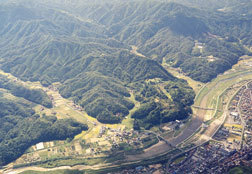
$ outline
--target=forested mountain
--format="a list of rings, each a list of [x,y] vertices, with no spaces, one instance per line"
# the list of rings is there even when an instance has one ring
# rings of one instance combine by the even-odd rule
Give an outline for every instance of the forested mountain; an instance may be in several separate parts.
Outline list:
[[[141,110],[133,114],[140,126],[147,122],[151,123],[152,118],[161,121],[158,123],[185,118],[190,112],[188,106],[192,104],[193,95],[186,95],[192,91],[185,82],[177,79],[167,72],[160,64],[164,63],[179,68],[187,75],[196,80],[207,82],[234,65],[241,55],[248,54],[252,43],[251,37],[251,3],[247,1],[245,16],[242,11],[243,5],[236,0],[230,1],[222,0],[217,2],[213,0],[205,3],[197,1],[182,0],[176,1],[154,1],[132,0],[128,1],[120,0],[107,1],[97,0],[75,0],[69,1],[57,0],[53,1],[47,0],[42,0],[38,2],[26,0],[13,0],[9,1],[2,1],[0,7],[0,65],[2,69],[24,80],[39,81],[46,86],[56,82],[61,82],[59,90],[63,97],[71,98],[78,103],[92,116],[105,123],[119,123],[135,105],[128,98],[131,90],[136,94],[143,107],[139,109],[144,110],[145,116],[141,117]],[[180,94],[179,101],[165,97],[157,84],[146,83],[150,79],[161,79],[160,83],[173,84],[172,87],[165,87],[168,93],[173,93],[173,98]],[[136,46],[145,57],[138,56],[130,52],[132,44]],[[206,4],[216,4],[211,9],[204,8]],[[166,109],[165,102],[170,103],[170,108]],[[180,104],[185,100],[191,101]]]
[[[185,73],[196,80],[207,82],[219,74],[232,67],[237,61],[242,54],[247,54],[247,50],[243,46],[251,47],[251,19],[251,15],[247,14],[244,16],[242,11],[237,10],[237,14],[232,11],[203,10],[198,8],[187,7],[181,4],[152,1],[137,1],[119,4],[110,4],[102,5],[98,4],[92,8],[87,7],[80,14],[97,22],[104,25],[108,28],[108,35],[130,45],[137,45],[141,53],[161,63],[163,59],[169,64],[176,67],[180,67]],[[247,11],[252,8],[248,6]]]
[[[7,90],[13,95],[17,97],[21,97],[31,102],[42,105],[48,108],[52,108],[52,103],[49,97],[43,90],[35,89],[30,89],[20,84],[19,84],[13,80],[13,81],[9,79],[5,76],[4,75],[0,75],[0,88],[3,88]]]
[[[31,108],[31,106],[26,104],[6,99],[1,96],[0,99],[0,120],[1,124],[0,129],[0,166],[6,165],[21,156],[30,146],[40,142],[43,142],[55,140],[63,140],[67,138],[72,138],[83,130],[87,130],[87,126],[79,123],[73,120],[66,119],[64,120],[57,120],[57,118],[53,116],[47,116],[41,117],[34,112]]]
[[[119,123],[135,105],[126,97],[130,97],[129,89],[138,90],[137,82],[141,83],[149,79],[159,78],[164,81],[180,81],[171,75],[159,64],[155,61],[147,58],[139,57],[129,52],[130,46],[107,35],[108,32],[103,25],[79,19],[59,10],[37,8],[18,5],[8,4],[1,7],[1,25],[2,29],[0,33],[1,47],[0,53],[2,58],[1,61],[1,67],[4,71],[9,72],[19,77],[24,80],[40,81],[44,85],[49,85],[54,82],[62,82],[59,90],[63,97],[71,98],[78,103],[92,116],[105,123]],[[184,113],[181,118],[187,117],[188,113]],[[171,117],[170,121],[177,118]]]
[[[189,0],[155,0],[143,1],[139,0],[125,1],[116,0],[112,2],[98,0],[93,2],[87,1],[84,4],[76,0],[68,4],[72,8],[62,7],[72,13],[85,19],[88,19],[95,23],[105,26],[107,36],[112,37],[128,45],[136,45],[141,53],[161,63],[163,60],[174,67],[180,67],[184,73],[197,80],[206,82],[229,69],[234,65],[242,54],[249,54],[245,47],[251,48],[251,16],[252,2],[248,0],[230,0],[232,1],[222,0],[218,1],[214,0],[207,1]],[[55,5],[59,9],[59,4]]]
[[[132,116],[135,120],[134,121],[134,128],[139,130],[141,126],[146,129],[150,129],[152,126],[176,120],[180,120],[185,119],[187,115],[191,113],[191,108],[189,107],[193,104],[193,100],[195,96],[194,92],[192,88],[188,86],[187,82],[182,80],[178,81],[171,81],[163,87],[165,91],[163,91],[156,87],[155,83],[148,83],[138,84],[139,86],[138,91],[136,96],[136,100],[140,101],[142,103],[141,107],[134,112]],[[168,97],[165,93],[169,93]]]

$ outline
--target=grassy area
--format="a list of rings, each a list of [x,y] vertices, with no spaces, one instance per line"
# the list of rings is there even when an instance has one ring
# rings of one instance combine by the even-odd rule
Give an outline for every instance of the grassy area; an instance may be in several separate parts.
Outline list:
[[[175,149],[158,156],[148,159],[144,159],[141,161],[131,162],[115,166],[106,166],[105,168],[94,170],[96,169],[91,169],[80,171],[74,171],[74,172],[78,172],[80,173],[72,173],[75,174],[83,174],[81,172],[89,174],[101,174],[113,172],[117,171],[121,171],[125,169],[133,168],[142,165],[146,165],[158,163],[169,160],[170,159],[175,155],[181,153],[181,151],[177,149]],[[26,171],[21,173],[24,174],[57,174],[73,174],[67,172],[71,172],[73,171],[67,170],[54,170],[56,171],[41,172],[31,171]],[[68,173],[63,173],[66,172]]]
[[[178,158],[172,163],[176,164],[179,164],[181,162],[185,159],[185,156],[183,156]]]
[[[203,98],[208,92],[209,90],[207,86],[207,84],[203,86],[198,92],[198,94],[197,92],[194,100],[194,105],[198,106],[199,104],[200,106],[200,102]]]
[[[169,93],[165,90],[164,86],[158,85],[158,88],[172,101],[173,101],[172,96],[169,94],[171,93]]]
[[[107,168],[96,170],[85,170],[86,173],[91,174],[103,174],[118,171],[122,171],[122,170],[136,167],[142,165],[142,166],[152,164],[158,163],[169,160],[170,159],[176,154],[182,153],[181,152],[181,151],[177,149],[175,149],[158,156],[157,156],[147,159],[143,159],[142,161],[138,161],[129,163],[122,164],[117,166],[108,166]]]
[[[219,76],[214,80],[210,83],[207,84],[200,90],[195,99],[195,101],[194,105],[198,106],[204,99],[208,100],[206,101],[206,107],[209,108],[215,108],[218,101],[218,96],[219,96],[229,87],[235,84],[240,81],[247,80],[252,78],[252,72],[248,71],[244,72],[237,72]]]
[[[188,82],[189,86],[191,86],[195,92],[195,93],[199,92],[199,91],[202,87],[204,84],[204,83],[197,81],[194,80],[187,76],[186,76],[183,74],[179,72],[178,71],[178,70],[169,66],[165,63],[163,61],[163,67],[165,67],[167,71],[173,75],[174,76],[178,78],[186,80]]]
[[[159,141],[157,137],[150,137],[152,138],[147,138],[146,137],[147,141],[143,141],[143,149],[146,149],[158,143]]]
[[[231,169],[228,173],[229,174],[251,174],[252,172],[252,168],[247,167],[243,166],[238,166],[240,167],[235,167]]]
[[[82,165],[86,165],[91,166],[100,164],[104,163],[105,159],[106,158],[90,158],[80,159],[76,158],[73,158],[69,159],[54,159],[46,161],[43,164],[41,161],[40,167],[49,168],[53,168],[61,166],[69,166]]]
[[[131,129],[133,128],[134,121],[135,120],[131,118],[132,114],[140,107],[140,103],[139,102],[135,100],[135,96],[134,96],[133,92],[129,93],[132,95],[128,98],[131,102],[133,102],[135,106],[134,107],[134,108],[129,111],[129,113],[122,122],[122,125],[125,125],[126,128]]]
[[[211,82],[207,84],[200,83],[193,80],[187,77],[180,73],[175,69],[169,69],[168,67],[168,71],[172,73],[174,76],[185,79],[198,95],[195,99],[195,105],[198,106],[204,99],[207,107],[212,108],[218,107],[218,109],[223,110],[223,107],[221,98],[222,98],[221,94],[230,86],[240,81],[248,79],[252,79],[252,72],[246,71],[239,71],[219,76]],[[60,118],[73,118],[79,121],[84,123],[88,123],[91,128],[89,131],[84,131],[80,134],[75,137],[75,140],[79,139],[83,139],[91,141],[98,136],[100,129],[102,125],[112,128],[125,128],[132,129],[134,120],[130,116],[137,110],[140,105],[135,99],[133,92],[128,99],[133,102],[135,106],[130,112],[128,116],[123,120],[122,124],[110,125],[106,125],[98,123],[95,119],[89,116],[84,112],[79,112],[72,108],[69,100],[59,97],[57,92],[49,91],[48,93],[52,95],[56,98],[56,107],[52,110],[46,110],[42,111],[45,113],[53,111],[57,113],[56,115]],[[55,160],[46,162],[40,165],[44,167],[50,167],[50,168],[64,165],[71,166],[80,164],[89,165],[101,164],[105,162],[114,162],[118,160],[122,160],[123,155],[117,155],[106,158],[73,159],[55,159]],[[170,155],[166,155],[160,157],[148,159],[137,163],[137,165],[148,163],[152,163],[155,161],[159,161],[171,157]],[[151,140],[144,143],[145,148],[157,143],[158,139],[153,137]],[[32,88],[42,87],[39,83],[28,82],[25,84]],[[110,168],[97,171],[88,171],[92,173],[114,170],[115,169],[114,168]],[[44,160],[46,160],[47,152],[42,152],[38,155]],[[117,170],[122,168],[136,165],[136,163],[133,165],[124,165],[115,168]],[[37,112],[40,112],[41,106],[36,106],[35,108]],[[178,163],[184,159],[181,157],[177,159],[174,161]],[[216,117],[220,116],[224,112],[216,112]],[[166,90],[159,88],[169,97],[170,97]],[[90,122],[91,121],[97,123],[97,126],[94,127]],[[214,111],[207,111],[207,114],[213,115]],[[193,136],[200,132],[201,129],[198,129]],[[61,171],[56,171],[59,173],[66,172],[68,171],[63,170]],[[182,130],[180,130],[175,134],[179,134]],[[128,149],[130,153],[132,149]],[[11,78],[13,77],[7,74]]]

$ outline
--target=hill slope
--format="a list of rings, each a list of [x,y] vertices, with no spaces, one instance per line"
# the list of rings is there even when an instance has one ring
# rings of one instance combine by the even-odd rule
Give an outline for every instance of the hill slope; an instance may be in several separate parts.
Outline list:
[[[150,89],[155,88],[158,92],[156,101],[161,101],[162,92],[154,84],[144,83],[150,79],[161,79],[161,83],[169,84],[172,82],[177,83],[182,92],[187,92],[183,89],[186,84],[170,75],[161,65],[161,63],[180,68],[185,74],[198,81],[207,82],[226,70],[231,68],[238,60],[241,55],[250,54],[247,48],[251,48],[251,13],[249,13],[251,6],[250,2],[245,2],[247,6],[245,16],[242,12],[242,4],[234,0],[229,2],[223,0],[217,3],[214,7],[209,9],[203,8],[204,4],[186,0],[174,2],[132,0],[126,2],[117,0],[113,1],[82,1],[76,0],[69,4],[59,0],[50,3],[46,0],[39,2],[23,0],[23,3],[2,3],[0,10],[1,26],[0,37],[0,58],[1,68],[25,80],[39,81],[44,85],[49,85],[55,82],[60,82],[59,92],[65,97],[71,98],[82,106],[92,116],[105,123],[116,123],[122,120],[135,105],[126,98],[130,96],[129,90],[133,90],[136,94],[147,87]],[[138,51],[148,58],[145,58],[129,53],[132,45],[138,46]],[[141,101],[143,105],[155,98],[150,96]],[[175,108],[181,109],[176,102],[170,101]],[[217,10],[224,5],[230,10]],[[187,110],[183,115],[187,115],[191,112]],[[145,92],[138,95],[144,97]],[[182,107],[186,108],[189,103]],[[212,0],[210,4],[216,2]]]
[[[101,24],[78,18],[63,11],[49,8],[40,8],[40,5],[32,7],[20,5],[7,4],[0,7],[1,25],[2,29],[0,33],[1,47],[0,53],[1,57],[1,67],[4,71],[9,72],[23,80],[39,81],[46,86],[56,82],[61,82],[59,90],[63,97],[71,98],[85,109],[89,115],[95,117],[100,121],[104,123],[118,123],[128,114],[130,109],[134,108],[134,103],[127,99],[130,95],[129,90],[137,91],[143,88],[140,84],[149,79],[160,79],[164,82],[175,82],[180,81],[167,72],[162,66],[155,61],[147,58],[139,57],[129,52],[130,46],[107,35],[108,31]],[[190,113],[190,109],[181,116],[181,119],[186,117]],[[149,102],[155,96],[150,96],[145,99]],[[172,118],[165,121],[177,119],[173,116]],[[150,87],[150,84],[145,85]]]
[[[194,79],[204,82],[211,80],[219,74],[231,68],[237,61],[241,55],[249,53],[243,46],[251,47],[251,33],[250,29],[251,23],[251,18],[249,14],[245,16],[238,8],[242,8],[238,4],[236,9],[237,13],[233,13],[234,10],[220,12],[215,9],[211,10],[204,10],[185,6],[180,4],[150,1],[137,1],[135,2],[102,5],[98,4],[90,10],[86,9],[84,13],[79,12],[84,16],[100,23],[108,28],[108,35],[130,45],[136,45],[141,53],[160,62],[164,61],[173,66],[179,67],[188,75]],[[252,8],[248,4],[247,11]]]
[[[0,108],[1,106],[0,117],[1,124],[0,131],[0,166],[3,166],[15,160],[19,157],[31,146],[37,144],[35,143],[57,140],[63,140],[67,138],[72,138],[83,130],[87,130],[87,125],[82,124],[70,119],[58,120],[53,116],[49,116],[41,117],[34,112],[31,105],[20,101],[19,102],[7,99],[3,97],[1,91],[0,96]]]

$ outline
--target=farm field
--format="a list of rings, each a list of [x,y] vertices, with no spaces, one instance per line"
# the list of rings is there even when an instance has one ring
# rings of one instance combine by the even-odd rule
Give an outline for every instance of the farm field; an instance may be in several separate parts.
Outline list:
[[[250,165],[252,152],[252,23],[252,2],[241,0],[168,0],[129,0],[44,0],[40,1],[20,0],[0,0],[0,48],[0,174],[41,174],[45,173],[54,174],[96,174],[109,173],[113,174],[124,173],[130,174],[143,173],[161,174],[166,173],[227,173],[230,169],[242,165]]]
[[[126,129],[134,138],[140,135],[134,135],[130,130],[132,129],[133,121],[130,115],[140,106],[135,99],[133,92],[128,99],[135,103],[135,107],[130,112],[122,124],[108,125],[99,123],[93,118],[87,115],[85,111],[81,110],[70,100],[62,98],[58,92],[54,88],[49,89],[41,86],[39,83],[29,82],[19,82],[31,88],[40,88],[47,92],[48,95],[52,97],[54,105],[54,109],[41,109],[42,107],[38,105],[34,106],[34,108],[40,115],[45,114],[51,114],[55,115],[59,118],[74,118],[80,122],[87,123],[91,129],[78,135],[72,140],[43,143],[44,147],[42,150],[37,150],[35,146],[31,147],[21,158],[11,165],[21,166],[26,163],[33,162],[37,160],[41,160],[46,162],[40,164],[41,167],[48,167],[53,168],[59,166],[72,165],[74,166],[79,164],[84,165],[102,165],[106,166],[107,160],[103,160],[109,156],[107,152],[111,150],[113,142],[118,142],[119,140],[106,139],[107,136],[113,137],[114,132],[110,132],[112,130],[118,133]],[[177,146],[183,144],[183,147],[190,146],[192,141],[191,139],[197,139],[199,144],[205,141],[213,135],[214,130],[220,126],[223,122],[218,120],[223,118],[225,105],[222,105],[224,100],[226,104],[230,98],[237,89],[248,80],[252,78],[252,73],[248,68],[244,68],[239,62],[239,66],[236,66],[231,70],[222,75],[218,76],[215,80],[206,84],[198,83],[191,81],[192,87],[197,93],[193,110],[193,115],[184,129],[179,132],[177,136],[171,139],[167,139],[173,146]],[[165,144],[162,140],[160,142],[152,147],[149,147],[133,158],[129,156],[127,159],[130,161],[139,160],[163,154],[168,149],[173,149]],[[210,126],[204,131],[199,131],[203,123],[208,123]],[[16,98],[7,93],[5,96],[16,100]],[[63,159],[67,156],[71,156],[75,158],[75,160],[69,159]],[[9,74],[1,72],[10,78],[17,79]],[[100,131],[105,128],[106,129],[102,135],[100,135]],[[109,161],[113,160],[117,161],[119,159],[112,157]],[[243,64],[251,59],[242,60]],[[86,158],[90,159],[88,163],[84,162]],[[164,90],[161,85],[159,90]],[[140,144],[139,148],[145,146]],[[178,73],[175,69],[171,70]],[[158,151],[154,149],[160,149]],[[124,141],[129,141],[125,139]],[[53,160],[54,162],[49,162]]]
[[[204,123],[210,123],[210,126],[204,132],[201,136],[205,138],[203,138],[203,142],[210,137],[212,137],[214,133],[216,128],[223,124],[224,115],[226,114],[225,109],[225,104],[223,107],[223,103],[227,103],[230,99],[236,90],[249,80],[252,79],[252,72],[247,64],[251,63],[251,59],[242,60],[237,64],[233,68],[222,75],[220,75],[215,79],[207,84],[203,85],[201,89],[197,90],[198,92],[195,98],[193,109],[193,114],[191,122],[185,130],[179,135],[177,137],[170,140],[174,145],[177,145],[183,143],[183,141],[187,141],[192,138],[191,135],[198,130],[199,130]],[[198,143],[200,144],[202,141],[201,139]]]

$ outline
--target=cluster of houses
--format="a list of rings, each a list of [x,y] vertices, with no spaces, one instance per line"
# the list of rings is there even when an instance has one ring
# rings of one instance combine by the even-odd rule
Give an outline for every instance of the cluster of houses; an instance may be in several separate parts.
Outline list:
[[[223,127],[215,134],[214,139],[215,139],[219,141],[224,141],[229,137],[229,133],[230,133],[228,128],[224,127]]]
[[[242,117],[246,120],[248,120],[252,115],[252,98],[251,100],[252,95],[251,92],[252,94],[252,89],[246,89],[244,92],[242,98],[241,96],[240,107],[242,115]]]
[[[176,121],[173,121],[169,123],[162,127],[162,130],[167,131],[172,131],[177,130],[181,128],[185,125],[182,121],[178,120],[174,120]]]
[[[252,168],[252,163],[251,159],[252,153],[252,92],[252,82],[242,87],[233,99],[229,108],[229,117],[233,119],[233,124],[239,126],[222,127],[216,134],[213,139],[218,141],[212,141],[207,145],[201,146],[187,153],[185,159],[178,164],[172,165],[166,170],[171,173],[213,173],[227,173],[230,168],[240,165],[244,165]],[[227,139],[231,134],[234,137],[240,137],[240,139],[234,139],[231,141]],[[244,132],[245,141],[242,142],[242,136]],[[242,128],[245,127],[245,130]],[[244,124],[242,120],[244,120]]]
[[[183,174],[189,173],[193,174],[204,173],[214,173],[218,174],[227,173],[232,168],[236,166],[243,165],[250,167],[252,167],[252,159],[251,161],[252,153],[252,82],[241,88],[237,94],[233,98],[229,107],[228,118],[231,120],[229,126],[223,126],[216,134],[213,138],[213,140],[206,144],[198,147],[190,151],[185,154],[183,159],[178,163],[172,163],[164,167],[166,173],[179,173]],[[169,126],[164,127],[165,130],[169,129],[170,130],[175,128],[176,123],[175,122]],[[137,169],[132,169],[127,171],[130,173],[137,173]],[[245,142],[242,139],[243,134],[245,138]],[[145,166],[143,170],[147,170]],[[238,137],[236,138],[229,138],[232,137]]]
[[[167,172],[166,165],[164,164],[155,164],[153,165],[143,166],[139,166],[131,169],[127,169],[114,173],[115,174],[167,174]]]
[[[251,82],[249,83],[248,83],[246,87],[247,87],[243,94],[241,98],[240,107],[241,112],[241,116],[245,123],[245,128],[244,133],[245,141],[244,143],[248,145],[252,144],[252,82]]]
[[[229,107],[229,111],[232,112],[237,112],[238,110],[238,105],[242,95],[243,95],[243,93],[246,88],[247,87],[243,86],[234,97],[231,102],[231,105]]]
[[[48,89],[53,91],[57,91],[58,90],[56,86],[55,85],[52,85],[48,86]]]
[[[117,129],[113,129],[105,126],[101,126],[101,129],[100,127],[98,138],[104,137],[104,141],[105,140],[111,143],[113,149],[119,148],[121,143],[126,143],[129,145],[130,145],[135,148],[138,148],[143,145],[143,139],[149,136],[149,135],[147,136],[145,132],[141,133],[138,132],[133,130],[133,129],[130,130],[118,128]]]
[[[242,158],[243,160],[244,158],[244,154],[240,155],[239,155],[241,151],[227,149],[224,144],[216,142],[212,142],[205,145],[199,147],[187,153],[184,160],[177,164],[173,164],[168,167],[167,170],[170,173],[190,173],[194,174],[203,173],[214,173],[219,174],[226,173],[229,169],[237,164],[240,164]]]

